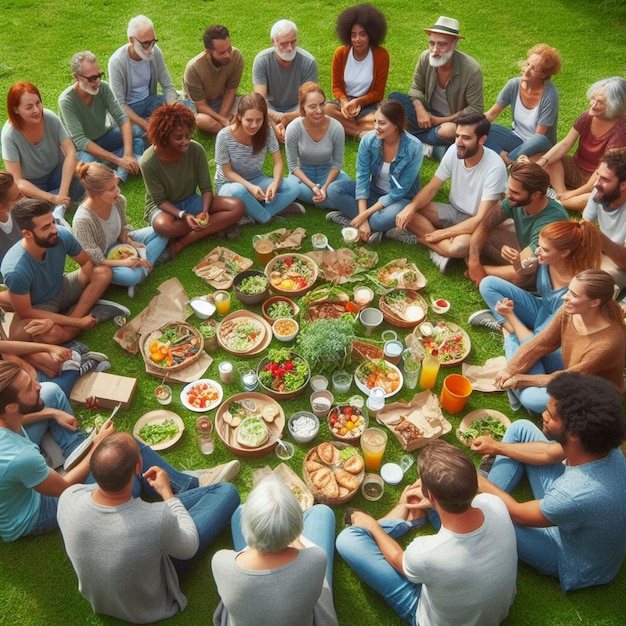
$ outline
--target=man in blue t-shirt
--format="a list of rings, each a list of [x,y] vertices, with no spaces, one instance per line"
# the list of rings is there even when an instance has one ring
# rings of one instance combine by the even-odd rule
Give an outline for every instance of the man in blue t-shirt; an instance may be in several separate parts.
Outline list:
[[[501,443],[487,436],[478,437],[472,444],[472,450],[487,455],[498,455],[487,477],[479,476],[479,491],[499,496],[507,507],[515,526],[519,558],[541,572],[559,578],[564,591],[608,583],[619,573],[626,553],[626,500],[623,493],[626,480],[626,460],[620,446],[625,437],[626,427],[621,397],[610,383],[602,378],[567,371],[552,379],[547,386],[550,399],[542,416],[543,433],[528,420],[518,420],[508,429]],[[526,502],[517,502],[510,494],[525,473],[536,499]]]
[[[15,203],[11,211],[11,215],[21,230],[23,238],[9,249],[2,261],[1,272],[9,291],[9,297],[15,313],[9,333],[11,339],[27,341],[34,338],[38,341],[60,345],[73,339],[81,330],[91,328],[100,322],[120,314],[130,315],[130,311],[125,307],[106,301],[98,300],[109,284],[112,274],[110,267],[103,265],[94,265],[79,243],[68,230],[56,226],[52,211],[54,206],[45,200],[35,199],[22,199]],[[68,274],[64,273],[66,256],[70,256],[81,268]]]

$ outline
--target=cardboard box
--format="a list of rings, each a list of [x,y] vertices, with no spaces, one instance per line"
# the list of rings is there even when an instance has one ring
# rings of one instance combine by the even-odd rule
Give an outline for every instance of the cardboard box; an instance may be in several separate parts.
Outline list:
[[[135,378],[110,374],[103,372],[92,372],[78,379],[71,392],[70,401],[75,403],[84,404],[88,398],[95,397],[102,408],[114,408],[119,402],[124,410],[129,410],[139,380]]]

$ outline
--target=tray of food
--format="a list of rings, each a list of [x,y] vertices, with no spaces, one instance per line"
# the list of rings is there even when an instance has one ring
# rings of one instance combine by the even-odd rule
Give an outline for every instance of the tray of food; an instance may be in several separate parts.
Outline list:
[[[511,422],[507,416],[498,411],[490,409],[479,409],[471,412],[464,417],[459,426],[456,432],[457,437],[465,446],[470,446],[476,437],[484,435],[488,435],[497,441],[501,441],[508,427],[511,427]]]
[[[232,396],[222,403],[217,411],[215,419],[215,430],[227,449],[236,455],[244,457],[254,457],[263,455],[273,450],[276,445],[276,439],[281,437],[285,424],[285,415],[281,406],[277,401],[262,393],[254,392],[244,392]]]
[[[217,289],[229,289],[232,285],[235,276],[239,273],[251,267],[253,263],[251,259],[242,256],[224,247],[219,246],[215,248],[206,256],[193,268],[193,272],[200,278],[210,285]]]
[[[401,390],[403,383],[403,377],[401,372],[398,367],[381,358],[379,359],[368,359],[361,363],[355,371],[354,378],[356,386],[366,395],[369,396],[371,391],[374,387],[381,387],[385,393],[385,398],[389,398],[396,394]]]
[[[267,348],[272,340],[272,332],[271,327],[261,316],[246,310],[240,310],[229,314],[221,321],[217,334],[219,346],[232,354],[243,356],[250,356],[255,355]]]
[[[428,390],[426,390],[415,395],[410,402],[395,402],[384,407],[376,416],[376,420],[387,427],[394,435],[404,450],[411,451],[422,447],[451,431],[452,427],[443,415],[437,396]]]
[[[464,361],[468,356],[471,350],[471,340],[466,331],[456,324],[442,320],[440,321],[426,322],[416,327],[412,334],[411,344],[415,345],[425,353],[430,354],[435,348],[442,367],[451,367]]]
[[[154,367],[163,368],[164,372],[171,372],[181,370],[198,360],[202,355],[204,344],[203,336],[195,327],[185,322],[171,322],[141,338],[140,344],[142,356],[147,365]]]
[[[417,291],[408,289],[397,288],[389,291],[380,297],[379,302],[379,308],[383,314],[384,319],[391,325],[402,328],[413,328],[425,320],[428,310],[428,304],[424,299]]]
[[[427,283],[426,279],[414,263],[410,262],[405,258],[390,261],[374,272],[370,276],[375,283],[386,289],[399,288],[415,290],[420,290],[424,288]]]
[[[265,466],[254,471],[253,476],[253,486],[255,487],[266,477],[273,474],[282,480],[290,489],[298,501],[302,510],[305,511],[313,506],[314,502],[314,498],[312,493],[300,477],[296,473],[293,469],[284,463],[281,463],[272,470],[270,466]]]
[[[139,254],[136,248],[129,244],[123,243],[112,246],[107,253],[106,258],[109,260],[124,260],[130,258],[137,258]]]
[[[313,448],[306,455],[303,468],[304,481],[313,494],[316,501],[329,505],[341,505],[350,501],[359,489],[364,477],[364,461],[357,448],[347,443],[341,442],[324,442]]]
[[[172,411],[163,409],[158,409],[147,413],[137,420],[133,429],[133,436],[139,439],[156,451],[164,450],[172,446],[179,441],[183,434],[185,427],[183,420],[177,414]]]

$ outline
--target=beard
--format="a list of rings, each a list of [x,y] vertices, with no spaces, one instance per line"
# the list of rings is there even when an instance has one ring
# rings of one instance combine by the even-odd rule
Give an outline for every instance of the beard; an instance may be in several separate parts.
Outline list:
[[[81,85],[81,89],[91,96],[95,96],[98,94],[100,86],[94,88],[88,83]]]
[[[594,200],[602,205],[606,209],[610,208],[609,205],[614,201],[618,199],[621,195],[619,185],[616,185],[614,189],[607,191],[601,192],[596,189],[596,193],[594,195]]]
[[[58,233],[51,234],[46,238],[42,238],[38,237],[35,233],[32,233],[34,242],[41,248],[50,248],[58,246],[59,240]]]
[[[134,40],[133,47],[135,52],[142,60],[147,61],[151,60],[153,53],[154,48],[152,48],[147,52],[138,41]]]
[[[278,49],[275,46],[275,51],[278,57],[282,60],[286,62],[290,62],[294,60],[296,56],[297,52],[297,48],[295,48],[290,52],[283,52]]]
[[[442,54],[438,57],[433,53],[429,53],[429,62],[430,66],[436,68],[441,67],[447,64],[452,57],[454,53],[454,49]]]
[[[18,410],[21,415],[25,415],[43,410],[45,406],[44,402],[40,395],[38,395],[37,402],[29,405],[18,401]]]
[[[467,159],[477,154],[480,144],[477,143],[474,147],[469,147],[457,146],[457,159]]]

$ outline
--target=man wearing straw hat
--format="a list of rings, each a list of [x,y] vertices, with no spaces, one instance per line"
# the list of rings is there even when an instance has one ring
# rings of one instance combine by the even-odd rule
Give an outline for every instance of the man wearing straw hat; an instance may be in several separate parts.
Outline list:
[[[408,95],[397,92],[391,93],[389,97],[400,101],[405,108],[408,120],[408,131],[425,143],[425,156],[435,156],[440,160],[445,152],[445,148],[454,141],[456,129],[455,120],[462,114],[484,112],[483,81],[481,69],[478,63],[470,56],[457,50],[458,41],[465,38],[460,34],[458,20],[444,16],[440,16],[434,26],[424,30],[429,36],[429,48],[422,53],[417,63],[411,88]]]

